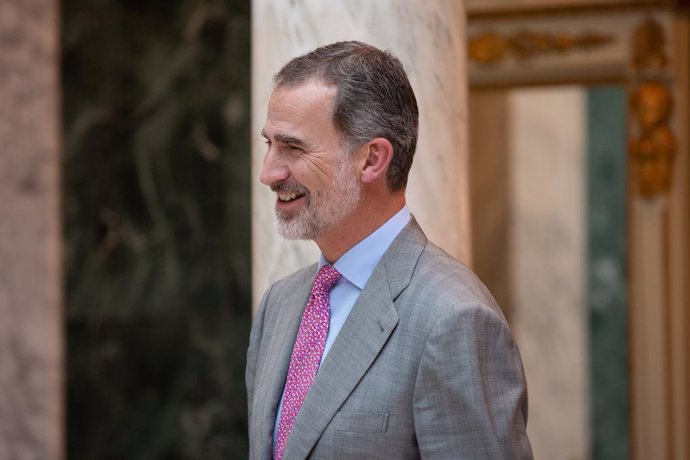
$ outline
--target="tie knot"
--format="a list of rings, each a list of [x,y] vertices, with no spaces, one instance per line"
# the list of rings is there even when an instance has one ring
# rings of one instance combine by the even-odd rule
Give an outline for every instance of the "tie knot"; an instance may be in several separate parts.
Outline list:
[[[342,275],[331,265],[325,265],[320,268],[313,286],[314,291],[329,292],[331,288],[339,279]]]

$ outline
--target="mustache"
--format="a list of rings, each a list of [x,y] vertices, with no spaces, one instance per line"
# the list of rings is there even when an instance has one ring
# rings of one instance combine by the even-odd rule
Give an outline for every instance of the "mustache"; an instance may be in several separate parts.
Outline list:
[[[308,190],[303,186],[299,184],[280,182],[282,183],[275,184],[271,186],[271,190],[276,193],[288,193],[307,194]]]

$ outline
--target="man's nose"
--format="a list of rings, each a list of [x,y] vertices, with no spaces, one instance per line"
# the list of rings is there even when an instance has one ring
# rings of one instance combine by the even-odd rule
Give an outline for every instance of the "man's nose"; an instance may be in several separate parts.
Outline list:
[[[275,158],[275,156],[270,149],[265,155],[260,176],[260,181],[269,187],[279,182],[286,180],[289,176],[289,169],[287,165]]]

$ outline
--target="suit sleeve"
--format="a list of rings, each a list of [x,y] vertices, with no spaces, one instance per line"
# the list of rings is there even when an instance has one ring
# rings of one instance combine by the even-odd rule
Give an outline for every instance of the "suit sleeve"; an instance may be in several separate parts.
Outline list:
[[[248,415],[248,419],[251,427],[254,385],[259,349],[263,332],[263,326],[267,302],[269,297],[270,289],[264,294],[252,323],[249,344],[247,352],[247,356],[245,376],[245,380],[247,393]]]
[[[526,434],[527,412],[527,391],[519,353],[505,320],[494,311],[484,306],[464,304],[447,312],[437,320],[427,340],[416,379],[414,399],[414,420],[419,448],[423,458],[486,459],[531,459],[533,454]]]

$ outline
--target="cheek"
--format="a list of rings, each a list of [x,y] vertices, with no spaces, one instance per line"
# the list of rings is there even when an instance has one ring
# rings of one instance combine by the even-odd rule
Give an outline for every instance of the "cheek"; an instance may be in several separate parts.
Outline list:
[[[318,165],[310,162],[306,164],[302,164],[293,170],[293,174],[296,180],[304,186],[308,188],[312,193],[318,193],[319,190],[331,187],[334,181],[336,174],[336,170],[330,165]]]

